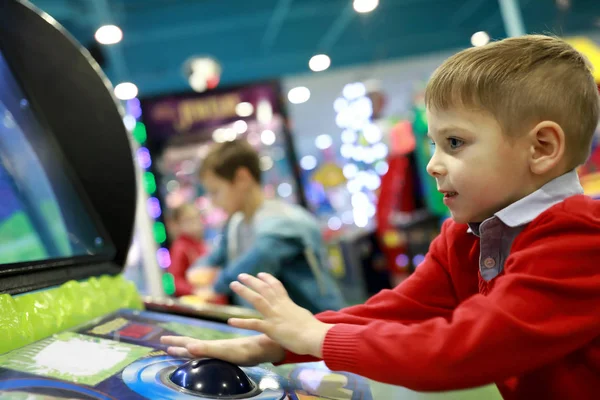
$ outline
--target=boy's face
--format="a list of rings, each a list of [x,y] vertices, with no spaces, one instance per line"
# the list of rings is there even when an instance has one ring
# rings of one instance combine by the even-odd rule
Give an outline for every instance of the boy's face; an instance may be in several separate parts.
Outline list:
[[[459,223],[480,222],[490,217],[495,213],[528,194],[530,173],[527,158],[529,151],[525,136],[513,139],[504,135],[497,121],[488,113],[456,108],[444,111],[434,110],[427,110],[429,136],[435,145],[435,151],[427,167],[428,173],[436,178],[438,190],[444,193],[444,202],[449,209],[454,220]]]
[[[225,179],[215,174],[211,171],[207,171],[202,178],[202,183],[208,194],[211,201],[216,207],[220,208],[229,215],[231,215],[241,210],[242,201],[245,197],[245,192],[241,184],[236,179],[232,182]]]
[[[191,206],[185,209],[181,214],[179,218],[178,222],[181,232],[196,238],[203,238],[203,226],[201,216],[199,211],[195,207]]]

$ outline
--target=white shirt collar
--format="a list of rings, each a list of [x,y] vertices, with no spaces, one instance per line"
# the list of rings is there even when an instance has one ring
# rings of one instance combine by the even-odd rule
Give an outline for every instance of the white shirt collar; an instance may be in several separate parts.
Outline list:
[[[542,213],[554,205],[563,201],[567,198],[579,194],[583,194],[583,190],[576,170],[571,171],[558,177],[547,183],[539,189],[497,212],[494,216],[501,220],[504,224],[510,227],[515,227],[527,224],[533,220]],[[473,233],[479,230],[475,228],[480,224],[469,224],[468,232]]]

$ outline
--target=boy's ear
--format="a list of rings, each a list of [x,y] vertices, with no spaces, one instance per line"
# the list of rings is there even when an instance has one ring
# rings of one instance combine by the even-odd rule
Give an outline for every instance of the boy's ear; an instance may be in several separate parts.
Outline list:
[[[528,133],[530,150],[529,162],[531,171],[537,175],[544,174],[563,163],[565,157],[566,147],[565,134],[561,126],[555,122],[551,121],[541,121]]]
[[[246,182],[252,179],[252,176],[248,168],[242,166],[237,169],[234,176],[234,181],[239,182]]]

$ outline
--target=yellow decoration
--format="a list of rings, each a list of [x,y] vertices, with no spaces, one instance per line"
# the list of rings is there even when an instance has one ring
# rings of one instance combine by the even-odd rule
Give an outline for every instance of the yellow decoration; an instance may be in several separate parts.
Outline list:
[[[341,167],[334,163],[330,162],[326,163],[314,173],[312,179],[322,185],[326,188],[330,188],[338,186],[345,183],[346,179],[344,175]]]
[[[383,237],[383,241],[386,247],[389,248],[393,248],[400,247],[401,243],[401,239],[399,234],[397,231],[393,230],[389,230],[384,233]]]
[[[330,271],[335,278],[340,279],[345,276],[345,266],[343,256],[339,245],[330,245],[328,248],[328,254],[331,268]]]
[[[600,47],[592,40],[586,37],[580,36],[582,37],[575,37],[565,38],[565,41],[587,57],[591,63],[593,67],[593,75],[596,81],[600,83]]]
[[[206,304],[206,299],[200,296],[194,295],[186,295],[180,297],[180,300],[182,304],[194,306],[202,305]]]
[[[593,174],[586,175],[580,178],[581,183],[585,194],[592,197],[596,197],[600,196],[600,173],[595,173]]]

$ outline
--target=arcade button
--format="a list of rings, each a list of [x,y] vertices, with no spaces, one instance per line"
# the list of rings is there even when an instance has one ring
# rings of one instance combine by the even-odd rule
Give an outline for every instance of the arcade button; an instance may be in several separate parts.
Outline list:
[[[244,372],[242,369],[235,365],[218,359],[199,359],[189,361],[176,369],[169,377],[170,382],[192,393],[204,397],[222,399],[222,398],[233,399],[239,399],[253,397],[260,391]]]
[[[136,361],[125,368],[122,373],[123,382],[133,391],[147,399],[186,400],[242,399],[249,400],[282,400],[287,397],[280,377],[261,367],[238,367],[220,360],[210,359],[190,360],[161,355],[143,358]],[[277,382],[277,385],[265,385],[266,382]]]

